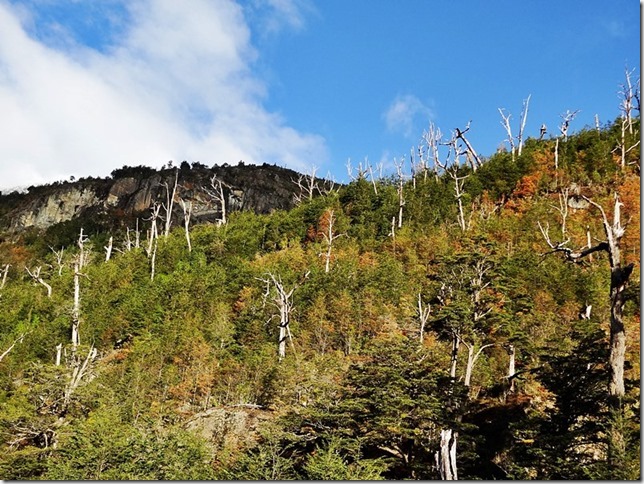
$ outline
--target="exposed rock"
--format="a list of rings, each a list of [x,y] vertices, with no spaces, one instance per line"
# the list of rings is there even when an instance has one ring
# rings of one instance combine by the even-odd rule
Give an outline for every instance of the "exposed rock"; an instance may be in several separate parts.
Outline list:
[[[52,225],[86,215],[94,218],[99,214],[113,226],[123,226],[131,224],[133,219],[148,217],[150,208],[154,202],[167,203],[166,184],[172,188],[177,170],[168,168],[159,171],[146,167],[125,167],[116,171],[116,178],[94,179],[82,179],[76,182],[58,182],[53,184],[30,188],[28,192],[6,196],[0,195],[0,226],[16,232],[31,226],[44,229]],[[206,191],[214,174],[223,182],[228,213],[243,210],[266,213],[281,209],[288,210],[294,206],[294,196],[299,189],[293,181],[298,179],[299,174],[295,171],[271,165],[246,165],[242,163],[235,166],[226,165],[209,168],[203,165],[179,169],[179,182],[172,215],[173,224],[181,224],[183,215],[179,202],[179,198],[192,202],[193,223],[213,222],[221,217],[221,209],[218,202],[210,197]]]
[[[57,192],[44,199],[36,200],[32,207],[21,214],[17,219],[16,226],[23,228],[33,226],[40,228],[45,228],[56,223],[70,220],[86,208],[96,205],[100,202],[94,191],[88,188],[80,189],[72,187]]]
[[[106,202],[106,206],[116,206],[124,196],[133,194],[139,188],[139,181],[132,177],[129,177],[116,180],[110,189]]]
[[[186,423],[186,428],[198,434],[217,448],[236,447],[240,445],[250,444],[256,437],[258,425],[262,421],[270,418],[270,411],[248,408],[225,408],[221,407],[211,409],[197,414]]]

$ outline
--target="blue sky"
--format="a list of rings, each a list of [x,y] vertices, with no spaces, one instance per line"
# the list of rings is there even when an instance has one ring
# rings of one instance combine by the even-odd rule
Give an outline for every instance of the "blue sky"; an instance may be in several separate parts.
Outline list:
[[[523,100],[531,95],[525,134],[536,137],[543,122],[554,136],[566,110],[580,110],[570,129],[593,125],[596,114],[603,124],[619,115],[618,91],[626,66],[640,72],[640,4],[631,0],[537,1],[357,0],[249,0],[245,1],[173,0],[0,0],[0,110],[3,114],[0,142],[0,189],[90,175],[103,177],[119,166],[143,164],[158,167],[170,161],[199,161],[208,165],[237,162],[274,163],[302,171],[317,166],[319,176],[328,173],[339,181],[347,181],[346,161],[384,163],[385,171],[417,145],[431,120],[446,135],[471,121],[469,139],[478,153],[489,157],[507,138],[497,108],[506,108],[516,135]]]

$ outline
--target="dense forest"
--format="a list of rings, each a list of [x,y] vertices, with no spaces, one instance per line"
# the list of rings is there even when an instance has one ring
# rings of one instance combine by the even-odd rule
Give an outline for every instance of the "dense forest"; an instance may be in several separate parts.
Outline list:
[[[416,152],[396,162],[396,173],[384,178],[370,165],[350,166],[351,182],[345,186],[319,182],[312,173],[293,181],[299,192],[295,208],[262,214],[247,210],[230,211],[216,221],[191,223],[189,202],[174,199],[171,191],[180,169],[165,169],[166,200],[184,208],[174,220],[153,207],[139,223],[121,229],[86,218],[44,229],[3,233],[0,247],[0,478],[30,480],[221,479],[225,480],[290,479],[640,479],[640,119],[629,112],[609,124],[568,132],[569,112],[556,134],[514,142],[485,159],[467,143],[466,129],[445,137],[431,125]],[[227,203],[217,192],[213,177],[212,203]]]

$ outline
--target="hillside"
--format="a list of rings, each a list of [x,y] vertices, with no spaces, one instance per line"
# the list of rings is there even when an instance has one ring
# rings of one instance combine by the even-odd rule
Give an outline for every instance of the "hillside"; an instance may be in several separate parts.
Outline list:
[[[298,174],[275,167],[182,167],[155,172],[140,167],[117,170],[110,179],[86,179],[0,196],[0,446],[1,479],[181,479],[312,479],[433,479],[455,477],[463,479],[640,479],[640,157],[638,117],[624,139],[621,118],[600,129],[585,129],[561,138],[527,139],[520,154],[500,151],[475,165],[459,143],[440,145],[442,163],[405,163],[396,177],[373,179],[360,172],[349,185],[324,188],[295,204]],[[205,191],[214,173],[222,182],[227,216]],[[177,176],[177,187],[167,232],[162,205]],[[192,206],[194,218],[184,217],[182,206]],[[155,200],[162,211],[152,218]]]

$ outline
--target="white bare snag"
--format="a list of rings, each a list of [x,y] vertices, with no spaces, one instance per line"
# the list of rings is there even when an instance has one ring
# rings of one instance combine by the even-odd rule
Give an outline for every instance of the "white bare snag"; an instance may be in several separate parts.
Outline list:
[[[46,288],[48,297],[51,298],[52,292],[52,287],[46,282],[44,280],[40,275],[41,271],[41,266],[37,266],[32,272],[28,267],[24,267],[27,272],[33,279],[36,283],[40,283],[42,285]]]

